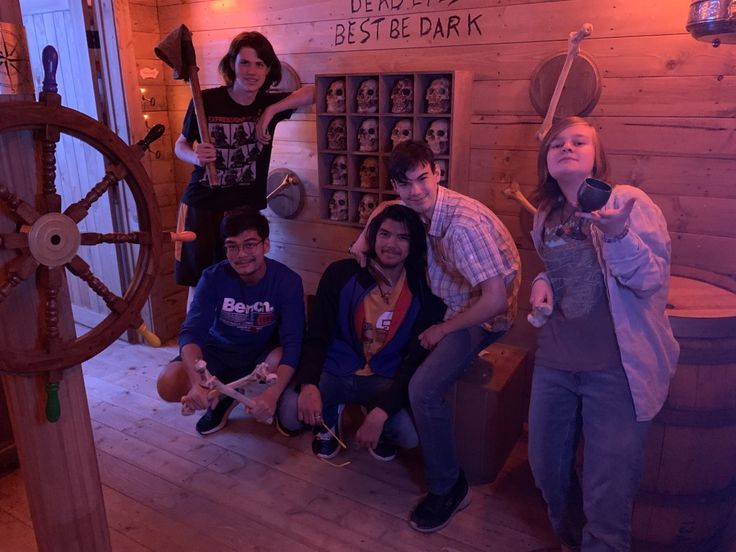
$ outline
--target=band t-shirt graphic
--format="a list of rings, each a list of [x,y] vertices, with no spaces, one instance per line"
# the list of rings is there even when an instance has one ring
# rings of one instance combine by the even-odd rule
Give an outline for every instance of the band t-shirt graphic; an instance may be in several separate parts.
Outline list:
[[[223,211],[247,205],[260,209],[266,208],[266,184],[273,142],[262,144],[257,141],[255,131],[256,125],[264,109],[286,97],[289,93],[259,93],[252,104],[245,106],[234,101],[225,86],[202,91],[203,100],[211,140],[216,149],[216,158],[215,162],[217,181],[214,186],[210,184],[204,167],[195,166],[182,198],[182,202],[194,207]],[[189,104],[182,128],[182,135],[190,142],[199,142],[200,138],[193,103]],[[276,114],[269,124],[269,132],[273,137],[277,123],[290,117],[293,111],[287,110]]]

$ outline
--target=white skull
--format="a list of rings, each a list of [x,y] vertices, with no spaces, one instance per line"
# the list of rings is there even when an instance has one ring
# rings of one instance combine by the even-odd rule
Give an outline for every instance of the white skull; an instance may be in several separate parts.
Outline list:
[[[440,174],[439,179],[439,185],[447,186],[448,182],[447,161],[445,160],[435,160],[436,167]]]
[[[359,222],[361,224],[365,224],[367,223],[371,213],[376,208],[378,200],[376,194],[366,193],[362,195],[358,208]]]
[[[331,121],[327,130],[327,135],[328,149],[333,150],[343,150],[347,149],[346,123],[344,118],[336,118]]]
[[[426,92],[427,108],[427,113],[449,113],[450,109],[450,81],[446,78],[438,78],[433,80],[432,80]]]
[[[436,119],[432,121],[425,134],[425,140],[434,154],[439,155],[447,154],[449,151],[449,122],[445,119]]]
[[[376,188],[378,183],[378,160],[374,157],[367,157],[362,161],[359,172],[360,182],[360,188]]]
[[[347,186],[347,159],[345,155],[337,155],[333,160],[330,168],[331,180],[330,184],[333,186]]]
[[[371,78],[361,82],[356,96],[357,108],[357,113],[377,113],[378,97],[378,87],[377,80]]]
[[[395,84],[392,89],[391,96],[391,113],[411,113],[413,109],[414,89],[412,80],[407,78],[400,78]]]
[[[359,151],[364,152],[374,152],[378,150],[378,126],[377,119],[374,118],[364,119],[359,128],[357,137],[359,146]]]
[[[338,79],[331,82],[326,93],[326,113],[341,113],[345,112],[345,83],[344,79]]]
[[[338,190],[333,193],[328,204],[329,215],[329,219],[333,221],[348,221],[348,197],[346,191]]]
[[[399,144],[405,141],[411,140],[413,138],[412,119],[401,119],[395,123],[391,133],[391,141],[394,148]]]

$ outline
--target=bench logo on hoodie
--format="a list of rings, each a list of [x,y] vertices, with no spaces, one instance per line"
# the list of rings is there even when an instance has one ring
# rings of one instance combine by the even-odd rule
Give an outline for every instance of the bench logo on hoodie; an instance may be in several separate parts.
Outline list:
[[[239,302],[232,298],[224,297],[220,314],[220,319],[222,323],[248,333],[256,333],[269,326],[275,323],[275,319],[274,309],[267,300],[263,302],[259,301],[249,305]]]

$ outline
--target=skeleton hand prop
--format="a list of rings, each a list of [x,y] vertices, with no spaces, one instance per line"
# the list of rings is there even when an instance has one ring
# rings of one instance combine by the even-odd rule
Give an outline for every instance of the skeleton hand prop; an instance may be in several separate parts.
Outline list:
[[[548,303],[544,303],[540,305],[533,308],[531,313],[527,315],[527,319],[532,326],[539,328],[544,325],[551,314],[553,310],[552,305]]]

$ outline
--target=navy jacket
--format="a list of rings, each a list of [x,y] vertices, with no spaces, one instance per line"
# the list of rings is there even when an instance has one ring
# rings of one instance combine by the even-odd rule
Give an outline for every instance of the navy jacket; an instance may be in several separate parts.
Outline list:
[[[331,264],[326,270],[319,283],[314,305],[308,321],[306,338],[303,345],[301,361],[295,379],[297,385],[308,384],[318,385],[322,369],[338,376],[347,376],[362,368],[366,362],[360,336],[356,335],[354,324],[356,313],[364,298],[377,284],[367,269],[363,268],[353,259],[345,259]],[[406,390],[411,376],[429,352],[419,344],[418,335],[427,328],[443,319],[445,307],[441,300],[431,293],[424,277],[410,278],[407,273],[408,284],[412,294],[411,302],[400,325],[392,331],[393,337],[378,351],[372,356],[369,365],[375,374],[393,379],[394,383],[388,392],[378,399],[376,405],[391,415],[406,405]]]

